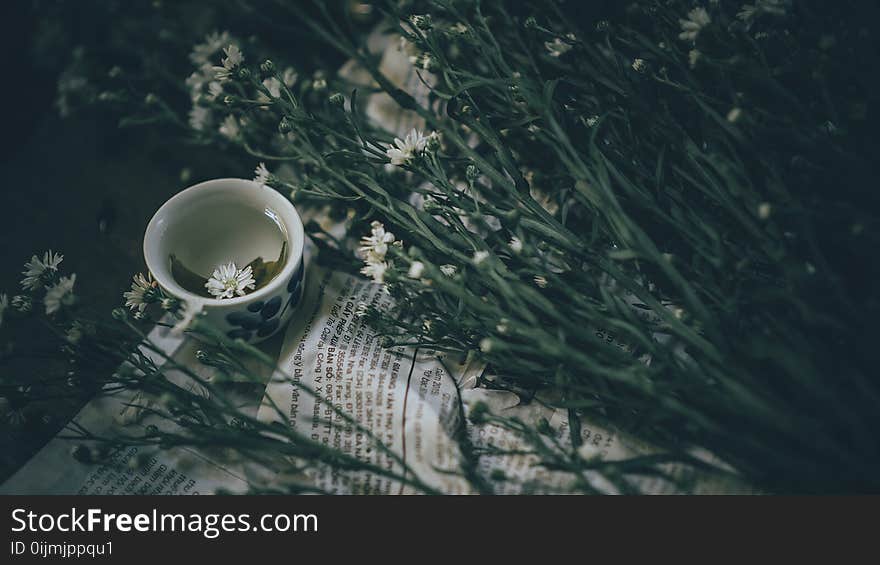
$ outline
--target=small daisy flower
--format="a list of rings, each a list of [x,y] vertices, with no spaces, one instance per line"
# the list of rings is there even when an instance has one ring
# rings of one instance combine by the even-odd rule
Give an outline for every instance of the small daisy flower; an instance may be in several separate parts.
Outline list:
[[[238,120],[233,115],[227,115],[223,122],[219,128],[219,133],[230,140],[234,140],[238,138],[240,134],[240,129]]]
[[[36,290],[50,282],[53,278],[58,269],[59,264],[63,261],[63,255],[54,253],[50,250],[43,254],[42,260],[35,255],[24,265],[26,270],[22,272],[25,276],[21,283],[22,287],[26,290]]]
[[[366,276],[371,278],[375,283],[384,284],[384,280],[385,274],[388,268],[388,264],[385,262],[372,262],[367,264],[359,271]]]
[[[283,72],[281,78],[282,82],[289,88],[294,86],[298,79],[298,73],[291,67],[287,67]]]
[[[700,51],[695,49],[689,51],[688,57],[689,59],[689,64],[691,68],[695,68],[698,62],[702,55]]]
[[[731,123],[736,123],[740,118],[742,114],[742,110],[738,107],[733,107],[728,113],[726,117],[727,121]]]
[[[197,131],[203,131],[211,120],[210,119],[210,112],[208,108],[196,105],[192,107],[189,113],[189,124],[191,128]]]
[[[558,58],[570,51],[572,48],[572,44],[576,39],[575,35],[570,33],[566,37],[567,41],[564,40],[558,37],[551,42],[549,41],[544,43],[544,46],[552,57]]]
[[[424,273],[425,267],[424,263],[418,261],[414,261],[410,266],[407,276],[410,278],[417,279],[421,278],[422,274]]]
[[[224,68],[231,70],[239,66],[243,63],[244,59],[243,55],[237,45],[231,44],[222,50],[226,56],[221,62]]]
[[[386,231],[383,224],[378,221],[371,222],[371,234],[361,238],[361,246],[358,250],[362,258],[367,262],[379,262],[384,261],[388,249],[388,245],[395,242],[395,237],[393,233]]]
[[[523,248],[523,243],[517,236],[513,236],[509,242],[509,246],[512,251],[517,254],[521,253]]]
[[[455,275],[457,271],[456,265],[446,264],[439,267],[442,274],[448,277],[451,277]]]
[[[646,62],[640,58],[636,58],[633,62],[631,66],[634,71],[638,72],[643,72],[647,67]]]
[[[378,221],[371,222],[371,234],[361,238],[361,245],[358,249],[359,256],[364,260],[365,266],[361,269],[361,273],[371,278],[377,283],[384,283],[385,274],[389,267],[388,263],[385,260],[389,245],[400,245],[400,242],[396,241],[394,234],[386,231],[383,224]]]
[[[149,273],[146,277],[142,274],[138,272],[133,278],[130,291],[124,292],[122,296],[126,299],[125,306],[131,309],[143,313],[148,304],[155,301],[156,295],[153,289],[156,288],[157,284]]]
[[[268,170],[264,162],[260,162],[254,171],[254,182],[255,182],[261,185],[268,185],[272,175]]]
[[[230,37],[228,31],[220,33],[215,32],[207,35],[203,43],[197,44],[193,47],[193,50],[190,55],[190,60],[197,65],[202,65],[208,62],[223,45],[229,43]]]
[[[47,315],[51,315],[60,310],[62,306],[68,306],[74,303],[75,297],[73,291],[77,274],[73,274],[68,277],[62,277],[55,286],[48,287],[44,299],[44,303]]]
[[[386,150],[386,155],[393,165],[400,166],[405,164],[422,153],[426,146],[428,137],[414,128],[406,136],[404,140],[396,137],[394,141],[395,146]]]
[[[587,117],[585,121],[586,121],[586,125],[591,128],[596,126],[595,125],[599,123],[599,117],[596,115],[592,115],[594,116]]]
[[[249,265],[243,269],[238,269],[233,261],[226,264],[218,266],[214,271],[211,277],[205,285],[209,293],[218,299],[231,298],[235,296],[244,296],[247,290],[254,290],[256,281],[253,277],[252,269]]]
[[[489,257],[489,251],[479,250],[474,252],[472,261],[475,265],[479,265],[485,262]]]
[[[688,13],[688,19],[679,19],[682,31],[679,35],[679,39],[687,41],[694,41],[697,37],[702,29],[711,23],[711,19],[705,8],[701,7],[696,7]]]
[[[243,61],[243,56],[236,45],[231,45],[223,49],[226,56],[221,61],[222,66],[215,66],[211,69],[214,73],[214,79],[222,83],[230,80],[233,76],[235,71]]]
[[[209,93],[208,98],[211,100],[216,100],[223,92],[223,87],[221,83],[216,81],[211,81],[208,86],[208,91]]]
[[[546,277],[540,275],[536,275],[533,280],[536,285],[540,288],[547,288],[548,284]]]

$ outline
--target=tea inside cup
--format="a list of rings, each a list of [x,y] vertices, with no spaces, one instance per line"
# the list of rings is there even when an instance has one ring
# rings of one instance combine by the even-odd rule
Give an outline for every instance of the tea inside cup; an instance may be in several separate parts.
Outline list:
[[[259,186],[224,189],[219,185],[210,191],[185,191],[165,204],[157,215],[156,237],[147,248],[148,262],[158,280],[176,287],[170,290],[176,294],[189,295],[211,298],[204,285],[207,280],[219,266],[234,263],[239,270],[251,265],[256,284],[248,293],[254,292],[267,285],[280,274],[291,257],[291,236],[282,214],[273,204],[271,197],[281,197],[272,190]]]

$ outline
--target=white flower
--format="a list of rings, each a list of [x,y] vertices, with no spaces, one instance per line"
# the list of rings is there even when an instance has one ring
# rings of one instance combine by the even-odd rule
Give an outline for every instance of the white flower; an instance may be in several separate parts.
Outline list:
[[[731,123],[736,123],[740,118],[742,114],[742,110],[738,107],[733,107],[728,113],[726,117],[727,121]]]
[[[646,68],[646,62],[642,58],[636,58],[631,65],[633,70],[637,72],[643,72]]]
[[[549,52],[550,56],[558,58],[568,52],[572,49],[572,44],[576,39],[575,35],[570,33],[566,35],[568,42],[558,37],[551,42],[545,42],[544,45]]]
[[[701,52],[695,49],[691,49],[688,54],[690,67],[693,68],[695,67],[701,56]]]
[[[279,98],[281,95],[281,88],[282,84],[278,79],[274,77],[270,77],[262,81],[262,85],[269,91],[270,95],[274,98]]]
[[[192,129],[199,131],[203,131],[210,120],[210,112],[208,108],[197,105],[192,107],[189,113],[189,124]]]
[[[9,303],[8,297],[6,293],[2,293],[0,296],[0,326],[2,326],[3,321],[5,312],[8,307]]]
[[[253,277],[252,269],[249,265],[243,269],[238,269],[233,261],[226,264],[218,266],[214,271],[211,277],[205,285],[209,293],[218,299],[231,298],[236,295],[241,296],[245,296],[247,289],[254,290],[256,281]]]
[[[765,220],[769,218],[772,212],[772,207],[770,203],[766,202],[761,202],[758,207],[758,215],[760,219]]]
[[[599,117],[595,115],[586,118],[586,125],[591,128],[595,126],[599,121]]]
[[[254,171],[254,182],[255,182],[261,185],[268,185],[270,179],[272,175],[268,170],[264,162],[260,162]]]
[[[228,31],[220,33],[215,32],[206,36],[204,42],[195,45],[189,57],[192,62],[197,65],[201,65],[207,63],[222,46],[229,43],[230,37]]]
[[[230,140],[234,140],[238,138],[240,133],[239,121],[233,115],[227,115],[223,122],[219,128],[219,133]]]
[[[548,286],[548,282],[546,278],[545,277],[540,275],[536,275],[533,280],[536,285],[542,289],[547,287]]]
[[[126,299],[125,306],[143,313],[149,303],[155,299],[147,293],[154,288],[155,284],[152,278],[152,275],[148,273],[147,277],[138,272],[133,278],[131,286],[131,290],[123,293],[123,297]]]
[[[211,81],[208,86],[209,96],[207,97],[211,100],[216,100],[223,92],[223,87],[221,83],[216,81]]]
[[[401,166],[405,164],[415,157],[419,155],[424,151],[428,138],[419,131],[414,128],[406,136],[404,140],[395,137],[394,143],[396,147],[392,147],[386,150],[386,154],[393,165]]]
[[[422,262],[418,261],[414,261],[410,266],[407,277],[416,279],[420,279],[425,270],[425,266]]]
[[[68,277],[62,277],[57,284],[48,288],[44,299],[44,303],[47,316],[56,312],[64,305],[72,305],[74,298],[73,289],[77,274],[73,274]]]
[[[442,274],[448,277],[451,277],[455,275],[457,271],[456,265],[446,264],[439,267]]]
[[[389,265],[385,262],[369,262],[359,271],[366,276],[371,278],[375,283],[382,284],[384,283],[384,277]]]
[[[25,276],[21,283],[22,287],[26,290],[35,290],[51,281],[52,276],[57,272],[59,264],[63,261],[63,255],[54,253],[50,250],[44,253],[42,260],[35,255],[24,265],[26,270],[22,272]]]
[[[298,74],[292,67],[287,67],[283,72],[281,78],[283,83],[289,88],[294,86],[298,79]]]
[[[383,224],[378,221],[371,222],[371,235],[362,237],[361,242],[361,246],[358,251],[363,259],[368,263],[372,263],[384,261],[388,248],[388,244],[395,242],[395,237],[393,233],[386,231]]]
[[[224,53],[226,57],[222,59],[222,63],[225,68],[231,70],[239,66],[244,60],[243,55],[237,45],[231,44],[223,49]]]
[[[694,41],[697,37],[699,33],[703,28],[711,23],[711,19],[705,8],[701,7],[696,7],[688,13],[688,19],[679,19],[682,31],[679,35],[680,39],[688,41]]]
[[[475,265],[479,265],[486,261],[489,257],[489,251],[479,250],[474,252],[472,261]]]
[[[395,242],[395,237],[393,233],[386,231],[383,224],[378,221],[371,222],[371,234],[362,238],[358,252],[365,263],[365,267],[361,269],[361,273],[371,278],[378,283],[384,283],[384,276],[389,266],[385,260],[388,249],[388,245]]]
[[[523,247],[523,243],[518,237],[514,236],[509,242],[509,246],[512,251],[517,254],[521,253]]]
[[[242,53],[236,45],[232,44],[222,50],[226,56],[221,61],[222,66],[216,66],[212,69],[215,74],[215,79],[221,82],[224,82],[230,79],[236,69],[244,60]]]

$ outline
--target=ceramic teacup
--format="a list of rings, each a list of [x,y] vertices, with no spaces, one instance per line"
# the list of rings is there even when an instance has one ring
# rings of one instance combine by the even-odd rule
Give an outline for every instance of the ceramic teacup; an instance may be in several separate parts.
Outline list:
[[[243,179],[218,179],[200,183],[181,191],[162,205],[148,224],[144,239],[144,255],[148,269],[165,292],[202,310],[205,321],[232,338],[240,338],[254,344],[270,337],[286,325],[302,297],[305,265],[303,260],[304,232],[300,217],[290,201],[271,188]],[[241,268],[256,258],[274,259],[279,255],[280,242],[286,242],[286,254],[280,271],[266,284],[241,296],[219,299],[200,296],[184,288],[173,276],[170,257],[173,255],[194,272],[209,276],[217,266],[231,261]]]

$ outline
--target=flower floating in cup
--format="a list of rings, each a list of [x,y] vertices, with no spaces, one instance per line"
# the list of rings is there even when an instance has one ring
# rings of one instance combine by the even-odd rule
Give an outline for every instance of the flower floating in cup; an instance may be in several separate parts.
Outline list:
[[[195,272],[184,265],[173,253],[169,258],[172,276],[183,288],[198,295],[218,299],[225,299],[240,296],[244,296],[250,292],[263,287],[277,275],[283,266],[286,255],[286,242],[282,242],[281,250],[276,260],[266,262],[262,257],[258,257],[242,268],[238,268],[234,261],[226,261],[215,267],[210,277],[206,277]]]
[[[256,281],[253,277],[252,268],[249,264],[243,269],[238,269],[233,261],[224,265],[218,266],[205,284],[205,286],[210,294],[219,299],[226,298],[230,298],[234,296],[244,296],[248,290],[254,290]]]

